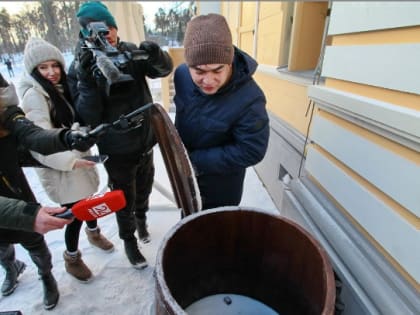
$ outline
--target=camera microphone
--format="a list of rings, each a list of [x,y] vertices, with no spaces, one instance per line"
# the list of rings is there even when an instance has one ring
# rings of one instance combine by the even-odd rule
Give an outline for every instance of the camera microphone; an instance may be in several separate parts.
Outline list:
[[[111,83],[115,82],[119,79],[120,75],[120,71],[119,70],[109,58],[103,55],[96,57],[96,64],[98,68],[106,79]]]

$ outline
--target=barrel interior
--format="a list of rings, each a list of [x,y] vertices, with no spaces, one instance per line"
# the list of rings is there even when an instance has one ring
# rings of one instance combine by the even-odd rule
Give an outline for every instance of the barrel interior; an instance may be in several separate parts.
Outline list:
[[[196,301],[211,295],[228,293],[246,296],[260,301],[282,315],[293,314],[305,315],[326,314],[325,309],[330,308],[325,304],[333,300],[330,295],[335,293],[335,288],[331,288],[332,269],[327,260],[324,252],[309,234],[292,222],[260,211],[238,211],[220,211],[198,216],[180,227],[165,244],[161,262],[165,283],[177,304],[184,309]]]

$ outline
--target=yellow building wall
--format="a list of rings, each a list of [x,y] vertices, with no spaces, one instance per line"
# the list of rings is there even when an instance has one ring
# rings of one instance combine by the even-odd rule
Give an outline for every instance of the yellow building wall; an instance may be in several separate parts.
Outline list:
[[[256,2],[241,2],[240,7],[240,11],[241,13],[239,18],[238,37],[238,46],[247,53],[252,56],[254,56],[254,42],[255,22],[255,18]]]
[[[395,29],[374,31],[355,34],[341,35],[333,36],[331,43],[335,46],[358,45],[388,44],[417,43],[420,41],[420,26]],[[341,90],[388,102],[396,105],[416,110],[420,110],[420,95],[413,94],[371,86],[363,85],[352,82],[327,78],[326,82],[326,86]]]
[[[397,90],[388,89],[331,78],[326,78],[325,86],[334,89],[347,92],[390,103],[397,107],[402,107],[416,110],[420,110],[420,95],[402,92]],[[333,36],[330,43],[334,46],[359,45],[396,44],[403,43],[418,43],[420,40],[420,27],[408,27],[396,29],[382,30]],[[371,131],[359,127],[332,114],[319,110],[315,114],[327,119],[339,125],[387,150],[391,151],[407,160],[415,163],[420,166],[420,154],[417,152],[398,143],[385,138]],[[420,230],[420,219],[407,209],[403,207],[385,193],[361,177],[351,169],[340,163],[335,161],[336,164],[351,176],[357,179],[361,186],[374,193],[381,200],[402,217],[411,225]],[[419,292],[420,290],[420,285],[375,239],[361,225],[348,214],[345,208],[341,208],[344,214],[350,218],[354,224],[360,231],[384,256]],[[333,161],[334,159],[327,151],[323,151],[322,148],[316,148],[324,155]],[[328,195],[328,191],[324,192]]]
[[[114,16],[116,20],[118,27],[118,34],[123,40],[132,42],[138,45],[142,41],[145,39],[143,19],[143,8],[140,3],[124,1],[106,1],[105,3]]]
[[[318,61],[321,47],[323,32],[328,3],[315,2],[309,3],[301,2],[297,2],[295,6],[293,23],[294,23],[288,67],[290,71],[309,70],[314,69]]]
[[[393,104],[395,106],[399,106],[420,111],[420,95],[416,94],[407,93],[395,90],[388,89],[331,78],[326,78],[325,86],[339,90],[363,96]],[[411,27],[398,29],[374,31],[357,34],[332,36],[332,45],[338,46],[353,45],[386,44],[414,43],[420,41],[420,27]],[[408,149],[400,144],[395,143],[391,146],[389,145],[390,141],[381,138],[371,132],[367,132],[364,136],[376,139],[375,142],[390,149],[397,154],[404,152],[413,152],[408,155],[416,159],[414,161],[420,165],[420,154]]]
[[[162,104],[164,108],[168,111],[172,102],[173,94],[173,72],[176,68],[176,67],[184,62],[184,47],[171,47],[168,49],[168,53],[171,57],[173,64],[173,69],[172,73],[165,77],[160,79],[161,80],[162,100]]]
[[[287,25],[288,20],[293,9],[293,2],[275,2],[260,2],[259,21],[257,39],[257,58],[259,63],[262,64],[277,66],[287,64],[291,29]]]
[[[256,59],[259,64],[275,68],[288,62],[289,74],[293,76],[293,71],[314,70],[317,63],[321,49],[322,38],[328,3],[324,2],[303,2],[290,3],[281,1],[261,1],[257,7],[255,2],[244,2],[239,5],[223,1],[222,12],[227,18],[233,34],[238,36],[238,46],[252,56],[256,44]],[[280,75],[272,75],[259,69],[254,77],[266,95],[268,108],[271,113],[285,121],[303,135],[306,135],[310,118],[306,115],[308,107],[307,89],[310,84],[299,84]],[[325,44],[334,46],[392,44],[405,43],[420,43],[420,26],[355,33],[331,36]],[[326,78],[324,85],[329,88],[354,94],[389,103],[412,110],[420,110],[420,95],[331,78]],[[420,157],[419,153],[399,143],[393,141],[322,110],[316,110],[314,113],[349,130],[353,133],[420,166]],[[419,228],[419,219],[386,194],[339,161],[335,163],[352,177],[357,178],[361,186],[374,193],[412,226]],[[420,285],[398,263],[357,221],[351,221],[371,243],[378,248],[396,269],[419,291]],[[294,9],[293,32],[287,26],[291,4]],[[331,161],[335,161],[331,154],[321,148],[316,148]],[[351,218],[344,208],[341,208],[344,214]],[[334,201],[333,196],[329,197]]]
[[[308,105],[307,90],[307,85],[300,85],[289,81],[258,72],[257,72],[254,77],[264,92],[267,99],[267,108],[276,116],[280,117],[303,134],[306,134],[309,120],[309,114],[307,117],[306,114]]]
[[[291,38],[291,20],[294,10],[295,3],[284,1],[269,1],[253,2],[237,2],[223,1],[222,8],[222,13],[226,18],[231,29],[233,38],[237,38],[237,46],[255,58],[260,65],[267,65],[275,68],[281,65],[287,65]],[[309,103],[306,93],[307,84],[299,84],[257,71],[254,78],[263,90],[267,99],[267,108],[273,113],[305,135],[309,119],[305,114]],[[309,19],[314,18],[306,14]],[[256,49],[254,54],[254,43]]]
[[[228,24],[231,30],[233,43],[234,45],[238,45],[239,38],[238,37],[239,15],[240,10],[241,6],[241,2],[239,1],[223,1],[222,4],[221,9],[222,14],[226,17]]]

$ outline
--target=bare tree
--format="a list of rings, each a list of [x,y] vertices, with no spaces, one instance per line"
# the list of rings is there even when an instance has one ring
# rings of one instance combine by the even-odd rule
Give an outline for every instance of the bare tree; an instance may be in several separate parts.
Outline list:
[[[2,43],[2,48],[1,52],[2,54],[15,52],[14,46],[12,41],[12,37],[10,32],[11,20],[9,13],[3,8],[0,12],[0,25],[2,26],[0,29],[0,35]]]
[[[173,40],[177,40],[178,42],[182,42],[184,37],[186,26],[188,22],[196,12],[195,1],[189,1],[186,9],[184,5],[185,1],[174,2],[173,6],[167,14],[163,8],[159,8],[157,13],[155,15],[155,31],[160,33],[161,36],[169,37]]]
[[[40,37],[50,42],[58,47],[63,51],[69,49],[73,49],[78,38],[80,27],[76,17],[76,13],[84,0],[69,1],[61,0],[54,1],[48,0],[30,1],[18,14],[11,15],[4,9],[0,10],[0,53],[15,53],[23,50],[27,40],[31,37]],[[195,12],[195,1],[175,1],[173,6],[167,14],[164,9],[159,8],[155,16],[156,31],[160,33],[161,38],[166,42],[169,35],[172,40],[182,41],[185,31],[186,24],[191,18]],[[184,9],[187,2],[188,8]],[[150,29],[147,33],[152,33]]]
[[[45,18],[46,22],[47,29],[46,40],[58,47],[61,48],[61,44],[59,38],[59,30],[60,30],[59,26],[57,22],[57,18],[55,4],[53,1],[47,0],[40,0],[41,8],[43,14]]]

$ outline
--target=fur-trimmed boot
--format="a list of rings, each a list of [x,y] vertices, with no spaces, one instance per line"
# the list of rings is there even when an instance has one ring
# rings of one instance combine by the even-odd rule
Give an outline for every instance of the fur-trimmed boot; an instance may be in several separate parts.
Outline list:
[[[112,252],[114,250],[114,246],[106,237],[101,234],[101,230],[98,226],[96,230],[91,230],[87,227],[86,226],[85,230],[88,240],[92,245],[97,247],[103,250],[108,252]]]
[[[78,250],[75,254],[71,254],[67,251],[64,251],[63,256],[65,263],[65,268],[67,272],[78,280],[84,283],[85,283],[89,282],[92,278],[92,273],[85,263],[83,261],[81,257],[81,252]]]

